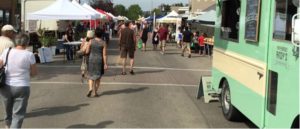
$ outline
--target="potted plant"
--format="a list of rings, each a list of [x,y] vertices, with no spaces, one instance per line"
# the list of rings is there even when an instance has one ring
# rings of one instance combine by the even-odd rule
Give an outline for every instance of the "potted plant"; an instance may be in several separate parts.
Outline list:
[[[52,62],[53,60],[53,56],[55,53],[55,48],[51,48],[53,47],[54,44],[55,46],[56,40],[55,36],[47,35],[45,34],[46,30],[44,29],[40,29],[38,30],[39,38],[39,39],[42,45],[42,49],[41,47],[38,51],[41,62],[41,63],[45,63]]]

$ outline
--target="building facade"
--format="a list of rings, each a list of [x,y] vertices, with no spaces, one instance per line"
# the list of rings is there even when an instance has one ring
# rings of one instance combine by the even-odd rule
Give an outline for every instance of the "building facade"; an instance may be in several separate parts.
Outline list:
[[[19,26],[20,16],[20,5],[19,1],[21,0],[0,0],[0,27],[1,27],[6,24],[10,24],[16,27],[17,26]]]
[[[189,2],[190,8],[190,12],[192,16],[195,16],[204,13],[202,12],[206,12],[208,10],[213,10],[211,9],[215,10],[216,0],[190,0]]]

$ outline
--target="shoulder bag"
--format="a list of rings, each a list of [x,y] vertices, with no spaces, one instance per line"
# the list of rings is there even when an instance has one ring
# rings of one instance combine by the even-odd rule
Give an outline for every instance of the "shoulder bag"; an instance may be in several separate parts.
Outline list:
[[[81,47],[79,51],[77,51],[77,55],[80,56],[86,55],[86,52],[85,54],[88,44],[88,42],[84,41],[83,44],[83,46]]]
[[[6,84],[5,85],[6,81],[5,83],[6,79],[5,72],[5,67],[7,66],[8,58],[10,52],[12,48],[10,47],[8,51],[6,56],[6,60],[4,64],[0,69],[0,88],[4,87]]]

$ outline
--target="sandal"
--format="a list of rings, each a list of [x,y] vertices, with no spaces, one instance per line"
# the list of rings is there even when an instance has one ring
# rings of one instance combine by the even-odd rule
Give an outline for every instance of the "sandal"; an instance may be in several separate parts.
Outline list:
[[[135,74],[133,70],[131,70],[130,73],[132,75],[134,75]]]
[[[90,90],[87,95],[87,97],[91,97],[92,91],[93,90]]]
[[[93,97],[99,97],[99,95],[98,94],[94,94]]]

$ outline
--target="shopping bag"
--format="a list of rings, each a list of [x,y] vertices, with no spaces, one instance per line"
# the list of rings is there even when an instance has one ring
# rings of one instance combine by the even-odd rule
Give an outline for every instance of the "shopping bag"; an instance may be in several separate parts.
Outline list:
[[[191,43],[191,48],[194,48],[195,46],[195,44],[193,43]]]
[[[141,49],[143,44],[142,40],[140,39],[138,42],[138,48]]]

